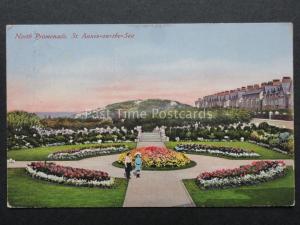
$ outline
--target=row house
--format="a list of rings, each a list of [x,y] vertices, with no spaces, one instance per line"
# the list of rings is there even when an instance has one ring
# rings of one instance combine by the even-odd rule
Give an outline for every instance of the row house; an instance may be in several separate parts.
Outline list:
[[[276,79],[272,81],[261,83],[261,85],[258,84],[250,85],[233,90],[220,92],[212,95],[204,96],[203,98],[199,98],[195,103],[196,107],[201,108],[242,108],[252,110],[261,110],[284,109],[292,109],[293,107],[294,94],[293,93],[293,80],[289,77],[283,77],[282,80]]]
[[[282,81],[278,80],[273,80],[272,84],[271,82],[270,82],[263,84],[264,86],[264,91],[263,108],[266,109],[292,109],[293,107],[293,84],[292,80],[288,77],[283,77]]]

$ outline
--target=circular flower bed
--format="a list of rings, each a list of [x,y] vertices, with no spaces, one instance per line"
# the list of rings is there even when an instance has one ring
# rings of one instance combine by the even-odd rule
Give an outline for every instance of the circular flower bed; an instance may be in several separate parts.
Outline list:
[[[67,167],[59,165],[54,164],[56,163],[35,162],[30,163],[32,164],[27,165],[26,170],[32,177],[48,181],[57,183],[73,185],[78,186],[103,187],[112,187],[114,183],[114,178],[112,178],[105,172],[95,170],[91,170],[78,168]]]
[[[257,184],[271,180],[285,175],[286,167],[284,161],[255,161],[248,165],[244,165],[234,169],[224,169],[218,170],[211,172],[204,172],[199,175],[196,179],[198,186],[203,189],[218,189],[248,185]]]
[[[180,144],[175,147],[176,152],[177,151],[185,151],[191,153],[205,153],[215,155],[219,155],[232,157],[237,158],[260,157],[260,155],[252,151],[246,150],[239,148],[227,147],[219,146],[221,147],[207,145],[197,144]]]
[[[104,147],[85,149],[70,150],[64,151],[60,151],[52,153],[48,155],[48,159],[53,160],[75,160],[83,158],[92,157],[103,155],[119,153],[120,152],[127,151],[128,149],[128,147],[124,145],[119,145],[121,146],[114,146]]]
[[[137,152],[141,153],[142,157],[143,164],[143,168],[177,168],[184,167],[191,163],[191,161],[185,154],[181,153],[162,147],[152,146],[150,146],[146,147],[142,147],[131,150],[130,154],[133,159]],[[118,163],[123,165],[127,152],[125,152],[119,155]]]

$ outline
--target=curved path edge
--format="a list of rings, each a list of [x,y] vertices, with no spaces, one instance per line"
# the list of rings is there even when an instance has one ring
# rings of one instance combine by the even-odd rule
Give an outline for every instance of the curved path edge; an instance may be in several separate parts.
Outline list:
[[[142,171],[141,178],[132,177],[129,182],[123,206],[126,207],[191,207],[196,206],[185,187],[182,181],[184,179],[192,179],[198,176],[202,172],[225,168],[235,168],[258,160],[233,160],[222,158],[200,155],[187,154],[189,158],[197,163],[197,165],[193,167],[180,170],[160,171]],[[124,178],[124,169],[113,166],[112,163],[118,159],[118,154],[113,155],[101,156],[74,161],[50,161],[61,165],[89,169],[101,170],[109,173],[113,177],[119,177]],[[144,141],[138,143],[138,147],[153,145],[156,146],[164,147],[164,143],[155,139],[157,136],[150,134],[151,141],[146,141],[148,136],[142,138]],[[14,163],[7,163],[7,168],[23,168],[32,161],[17,161]],[[282,160],[289,166],[294,166],[294,160]]]

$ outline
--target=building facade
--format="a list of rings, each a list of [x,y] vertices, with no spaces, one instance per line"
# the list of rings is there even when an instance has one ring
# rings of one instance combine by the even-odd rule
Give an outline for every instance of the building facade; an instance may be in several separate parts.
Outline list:
[[[249,85],[247,87],[243,87],[228,91],[221,92],[199,98],[195,103],[196,107],[201,108],[241,108],[258,111],[263,110],[286,109],[293,109],[294,94],[293,93],[293,80],[289,77],[283,77],[281,80],[277,79],[259,84]]]

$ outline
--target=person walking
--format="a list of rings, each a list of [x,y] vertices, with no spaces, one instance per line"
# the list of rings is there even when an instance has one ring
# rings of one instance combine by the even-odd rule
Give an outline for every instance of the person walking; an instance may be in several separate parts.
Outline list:
[[[135,160],[135,169],[136,177],[139,178],[140,176],[141,169],[142,165],[142,159],[140,154],[137,154]]]
[[[124,164],[125,166],[125,170],[126,178],[129,179],[130,179],[130,176],[132,168],[132,160],[129,152],[128,152],[125,158]]]

